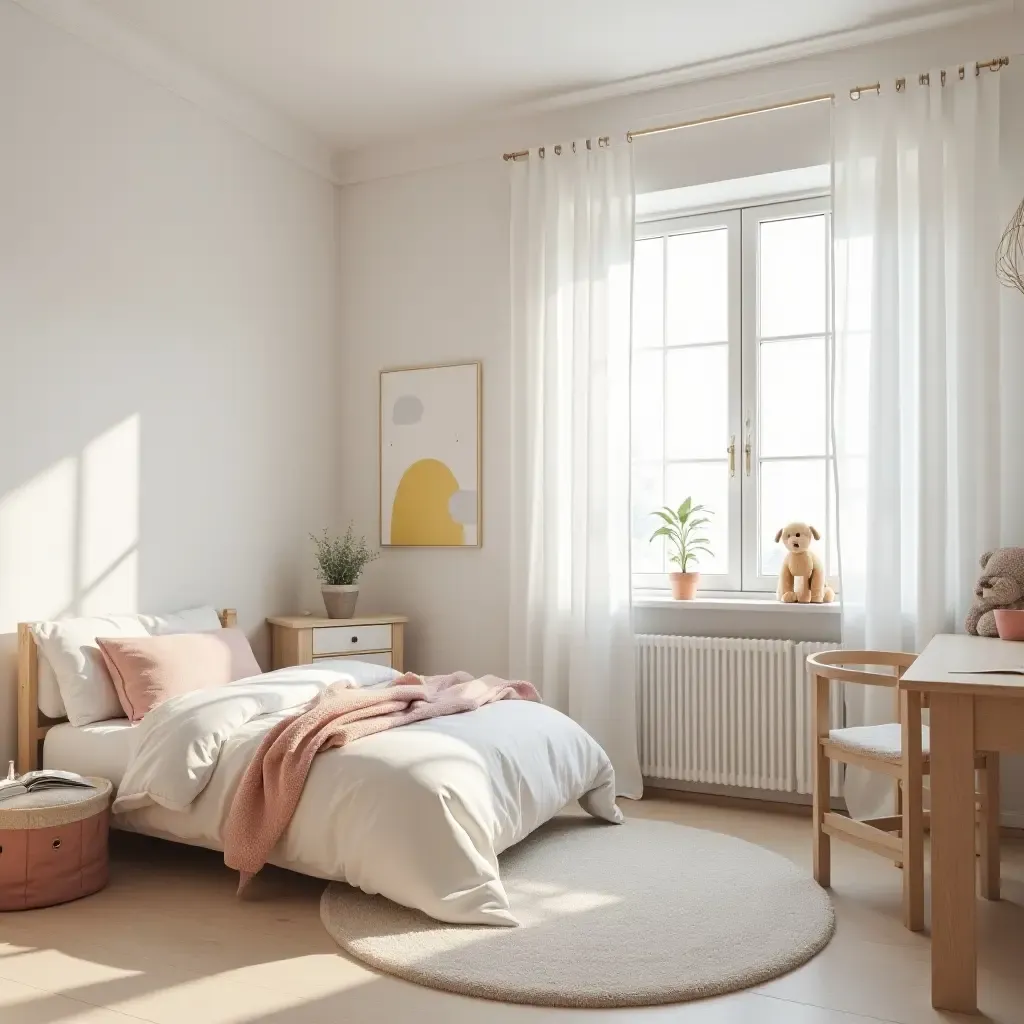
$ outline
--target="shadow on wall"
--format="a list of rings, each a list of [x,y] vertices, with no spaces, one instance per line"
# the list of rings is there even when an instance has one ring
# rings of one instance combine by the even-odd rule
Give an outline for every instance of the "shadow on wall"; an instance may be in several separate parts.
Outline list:
[[[78,453],[61,458],[20,485],[0,493],[0,630],[0,725],[0,750],[13,752],[16,735],[17,621],[32,619],[51,619],[66,615],[137,610],[139,594],[138,575],[140,504],[140,416],[133,413],[88,442]]]

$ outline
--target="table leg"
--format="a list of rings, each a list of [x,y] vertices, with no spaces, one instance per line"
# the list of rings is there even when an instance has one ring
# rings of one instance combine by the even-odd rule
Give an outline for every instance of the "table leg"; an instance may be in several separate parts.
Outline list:
[[[982,815],[979,827],[980,837],[980,892],[982,897],[988,900],[1000,900],[1000,754],[995,752],[985,754],[985,768],[980,773],[982,789]]]
[[[931,693],[931,745],[932,976],[932,1003],[935,1008],[971,1013],[977,1011],[977,956],[975,879],[974,703],[972,696]]]

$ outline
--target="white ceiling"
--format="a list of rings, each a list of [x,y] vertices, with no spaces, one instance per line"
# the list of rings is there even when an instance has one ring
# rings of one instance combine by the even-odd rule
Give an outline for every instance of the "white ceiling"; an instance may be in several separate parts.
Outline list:
[[[481,0],[94,0],[95,5],[164,47],[311,128],[340,151],[426,128],[483,116],[544,99],[729,57],[771,50],[786,44],[864,29],[885,35],[907,19],[950,9],[951,0]],[[983,6],[986,0],[956,0],[955,7]]]

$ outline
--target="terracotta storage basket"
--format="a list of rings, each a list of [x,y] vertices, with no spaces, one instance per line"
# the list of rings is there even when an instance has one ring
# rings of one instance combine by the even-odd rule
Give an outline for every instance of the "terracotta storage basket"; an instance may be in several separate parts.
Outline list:
[[[95,790],[65,789],[27,795],[0,806],[0,911],[29,909],[61,903],[94,893],[106,885],[108,878],[108,824],[112,785],[107,779],[92,778]]]

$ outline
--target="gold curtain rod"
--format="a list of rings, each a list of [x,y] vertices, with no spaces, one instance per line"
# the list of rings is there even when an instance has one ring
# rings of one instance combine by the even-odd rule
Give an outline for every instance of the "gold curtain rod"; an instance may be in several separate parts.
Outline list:
[[[985,69],[996,71],[1009,64],[1010,58],[1005,56],[982,62],[974,62],[975,78]],[[869,92],[880,93],[882,87],[880,81],[871,84],[854,87],[850,89],[850,98],[855,101],[860,99],[863,94]],[[895,80],[895,88],[897,92],[905,92],[907,80],[904,76]],[[930,73],[924,72],[917,76],[918,85],[930,85]],[[958,76],[961,81],[965,78],[965,65],[960,65],[958,69]],[[947,74],[946,70],[941,70],[940,85],[945,86]]]
[[[625,137],[628,143],[637,138],[746,117],[752,115],[793,108],[826,101],[835,101],[835,93],[823,93],[784,102],[740,110],[693,120],[627,131]],[[983,70],[997,71],[1010,63],[1010,58],[1006,56],[974,63],[976,77]],[[866,92],[880,93],[882,87],[880,81],[867,85],[855,86],[849,90],[850,100],[857,100]],[[529,150],[503,153],[504,161],[515,161],[529,156]],[[895,86],[898,93],[906,90],[906,78],[895,79]],[[929,84],[931,78],[927,72],[918,76],[918,84]],[[599,146],[609,146],[609,136],[602,136],[597,140]],[[964,66],[960,65],[958,70],[961,81],[965,76]],[[562,146],[553,147],[556,155],[560,155]],[[943,70],[940,84],[945,85],[946,74]],[[539,150],[539,156],[544,157],[544,147]],[[586,147],[591,148],[590,139]]]

